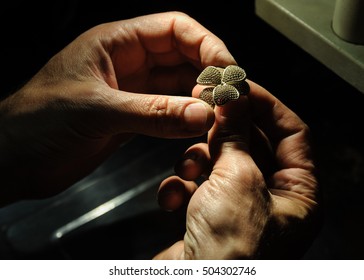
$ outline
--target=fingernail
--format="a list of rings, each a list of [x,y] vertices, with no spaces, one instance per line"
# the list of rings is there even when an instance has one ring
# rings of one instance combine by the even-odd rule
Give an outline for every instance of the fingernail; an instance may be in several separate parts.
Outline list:
[[[184,118],[189,130],[196,131],[206,129],[207,124],[208,120],[208,111],[207,113],[208,107],[201,103],[193,103],[189,105],[185,108],[184,114]]]

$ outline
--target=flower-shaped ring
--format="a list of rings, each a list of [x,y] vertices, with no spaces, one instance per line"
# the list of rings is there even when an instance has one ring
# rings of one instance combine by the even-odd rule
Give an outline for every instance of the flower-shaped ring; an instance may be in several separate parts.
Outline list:
[[[234,65],[230,65],[225,68],[210,66],[206,67],[197,78],[197,83],[201,85],[209,86],[203,89],[200,93],[199,98],[211,105],[213,108],[215,105],[220,106],[225,104],[230,101],[236,100],[242,95],[247,95],[250,89],[248,84],[245,80],[246,78],[246,74],[244,70],[238,66]]]

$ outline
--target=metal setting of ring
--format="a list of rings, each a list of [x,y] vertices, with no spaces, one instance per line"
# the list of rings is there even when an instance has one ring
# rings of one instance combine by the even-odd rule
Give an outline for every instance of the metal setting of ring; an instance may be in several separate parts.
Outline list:
[[[245,80],[246,76],[245,70],[240,67],[235,65],[230,65],[225,68],[210,66],[206,67],[197,78],[197,83],[201,85],[209,86],[203,89],[200,93],[199,98],[206,102],[214,108],[216,106],[214,105],[221,106],[225,104],[230,101],[236,100],[242,95],[247,95],[250,89],[248,84]]]

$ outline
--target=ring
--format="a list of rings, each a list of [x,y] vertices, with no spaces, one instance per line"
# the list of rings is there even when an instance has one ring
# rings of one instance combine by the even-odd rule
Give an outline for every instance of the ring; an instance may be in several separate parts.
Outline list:
[[[245,70],[238,66],[234,65],[230,65],[225,68],[218,67],[214,66],[209,66],[204,69],[198,77],[196,81],[198,84],[208,86],[201,91],[198,97],[214,108],[216,106],[221,106],[227,103],[227,102],[236,100],[242,95],[246,95],[250,92],[249,84],[245,81],[246,77],[246,73]]]

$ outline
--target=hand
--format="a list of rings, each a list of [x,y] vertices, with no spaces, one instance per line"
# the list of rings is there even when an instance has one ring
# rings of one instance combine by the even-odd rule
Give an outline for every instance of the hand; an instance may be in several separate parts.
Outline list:
[[[316,234],[317,226],[316,222],[318,203],[318,186],[315,174],[315,167],[311,152],[309,128],[298,116],[263,88],[249,80],[251,90],[249,95],[226,105],[215,109],[215,123],[208,135],[208,144],[200,143],[189,148],[180,163],[176,165],[177,176],[173,176],[163,181],[158,192],[159,202],[162,207],[168,210],[176,210],[187,203],[186,224],[186,232],[184,239],[157,255],[154,259],[206,259],[297,258],[302,256]],[[206,179],[199,187],[193,182],[203,175]],[[194,91],[195,97],[201,89],[198,85]]]
[[[214,114],[212,109],[199,99],[180,95],[190,95],[198,73],[208,65],[218,65],[225,66],[236,63],[222,41],[194,20],[183,13],[167,12],[103,24],[93,28],[81,35],[55,56],[24,86],[0,104],[0,148],[1,152],[0,165],[2,183],[0,189],[0,206],[23,198],[38,198],[55,194],[63,190],[89,173],[123,143],[128,140],[135,134],[143,134],[152,136],[170,138],[189,137],[202,135],[210,129],[214,121]]]

